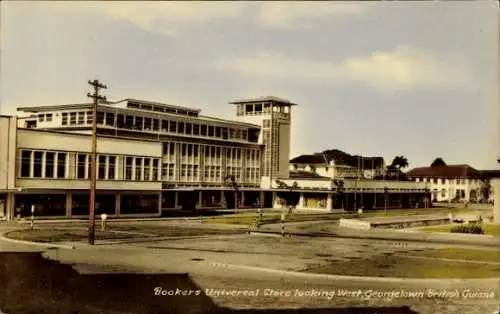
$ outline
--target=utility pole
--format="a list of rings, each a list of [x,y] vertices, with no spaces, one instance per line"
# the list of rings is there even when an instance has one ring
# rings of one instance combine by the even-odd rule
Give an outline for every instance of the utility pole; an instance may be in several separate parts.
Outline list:
[[[95,205],[96,183],[96,179],[97,145],[97,109],[99,101],[106,101],[106,97],[99,95],[99,90],[108,88],[106,85],[102,84],[97,80],[90,81],[89,79],[88,84],[93,87],[94,93],[88,93],[86,96],[93,99],[92,116],[92,143],[90,183],[90,190],[89,213],[89,221],[88,240],[90,245],[94,245],[95,235]]]

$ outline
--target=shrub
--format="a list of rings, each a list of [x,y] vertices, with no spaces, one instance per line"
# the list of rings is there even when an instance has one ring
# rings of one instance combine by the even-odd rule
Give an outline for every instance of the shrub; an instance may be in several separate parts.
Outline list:
[[[453,227],[451,230],[452,233],[459,233],[478,234],[484,234],[484,230],[480,224],[470,223],[466,224],[464,224]]]

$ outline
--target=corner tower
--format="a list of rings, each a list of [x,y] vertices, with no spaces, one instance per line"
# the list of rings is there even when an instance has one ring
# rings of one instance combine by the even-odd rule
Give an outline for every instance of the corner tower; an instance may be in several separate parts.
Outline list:
[[[234,101],[230,103],[236,105],[236,113],[238,121],[255,124],[261,126],[261,131],[259,135],[259,144],[263,144],[264,148],[262,162],[262,183],[263,187],[269,186],[273,179],[278,178],[289,178],[289,167],[291,134],[290,130],[291,122],[291,107],[297,105],[291,101],[271,96],[267,97],[263,97]]]

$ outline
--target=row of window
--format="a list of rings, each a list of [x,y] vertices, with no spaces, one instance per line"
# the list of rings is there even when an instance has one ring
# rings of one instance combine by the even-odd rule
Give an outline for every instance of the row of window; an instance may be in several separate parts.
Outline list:
[[[259,129],[249,131],[246,129],[223,127],[189,122],[153,118],[104,112],[99,111],[97,114],[97,124],[126,129],[180,134],[187,135],[207,137],[212,137],[224,139],[239,140],[257,142]],[[76,125],[91,124],[93,121],[91,111],[80,111],[78,112],[66,112],[62,113],[62,118],[61,122],[63,126],[70,125]]]
[[[124,175],[119,175],[118,171],[119,167],[119,160],[118,156],[110,155],[104,155],[98,154],[97,159],[96,178],[100,180],[117,180],[123,177],[125,180],[140,181],[158,181],[160,177],[164,180],[169,181],[176,180],[175,174],[176,168],[176,163],[162,163],[161,174],[159,166],[160,161],[158,158],[125,156],[123,165]],[[68,159],[68,153],[44,151],[21,150],[21,159],[20,176],[28,178],[69,178],[67,169]],[[84,153],[77,153],[75,156],[75,175],[77,179],[89,179],[91,176],[91,155]],[[246,176],[245,181],[242,177],[242,168],[239,166],[230,166],[226,166],[226,174],[235,176],[239,181],[257,182],[260,178],[260,168],[257,166],[252,166],[246,167]],[[201,173],[198,165],[184,163],[180,165],[180,181],[199,181]],[[222,180],[222,167],[219,165],[206,165],[204,168],[204,181],[218,182]]]
[[[97,158],[96,178],[100,180],[114,180],[118,179],[117,168],[117,156],[107,155],[98,155]],[[79,179],[86,179],[90,178],[91,164],[91,158],[90,154],[76,154],[76,177]]]
[[[287,106],[276,106],[272,107],[270,103],[254,103],[252,104],[238,104],[237,107],[237,116],[253,115],[257,115],[263,113],[271,113],[272,111],[282,113],[288,114],[289,112],[289,107]]]
[[[49,114],[38,114],[38,121],[41,122],[51,122],[53,117],[53,114],[51,113],[47,113]]]
[[[427,182],[435,184],[448,184],[446,183],[459,185],[460,184],[477,184],[481,181],[478,179],[466,179],[462,178],[456,179],[434,178],[427,178],[423,177],[425,178],[414,178],[415,183],[416,182]]]
[[[29,150],[21,150],[20,177],[27,178],[67,178],[67,172],[66,168],[68,155],[62,152],[53,152]]]
[[[159,168],[159,159],[155,158],[143,157],[125,157],[125,180],[146,181],[159,181],[159,175],[160,177]]]

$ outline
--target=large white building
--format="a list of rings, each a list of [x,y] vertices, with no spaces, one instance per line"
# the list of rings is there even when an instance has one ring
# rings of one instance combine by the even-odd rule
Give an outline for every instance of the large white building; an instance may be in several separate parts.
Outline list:
[[[479,171],[468,165],[443,165],[439,166],[435,166],[415,168],[408,172],[408,177],[416,182],[428,182],[432,197],[433,202],[476,202],[484,199],[483,190],[484,185],[483,180],[487,178]]]
[[[113,103],[99,103],[97,114],[97,212],[105,212],[113,216],[159,216],[164,211],[180,209],[240,208],[261,206],[269,208],[283,205],[284,195],[291,192],[301,196],[297,207],[331,209],[354,208],[367,202],[368,207],[380,207],[380,194],[385,200],[385,207],[422,205],[427,193],[425,184],[404,182],[389,184],[371,180],[353,181],[346,177],[342,189],[329,178],[297,177],[289,172],[291,110],[297,104],[275,97],[262,97],[231,102],[236,108],[236,120],[226,120],[202,115],[200,110],[135,99],[127,99]],[[92,103],[79,104],[19,107],[20,116],[0,116],[0,215],[11,219],[18,212],[27,216],[33,204],[37,217],[85,217],[89,210],[89,187],[92,117]],[[356,196],[366,193],[366,198],[360,203]]]

